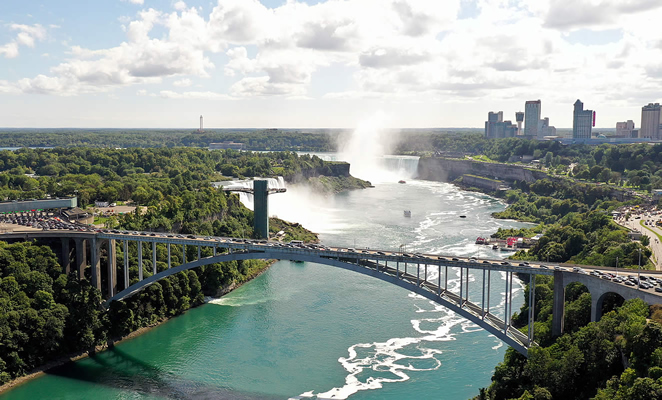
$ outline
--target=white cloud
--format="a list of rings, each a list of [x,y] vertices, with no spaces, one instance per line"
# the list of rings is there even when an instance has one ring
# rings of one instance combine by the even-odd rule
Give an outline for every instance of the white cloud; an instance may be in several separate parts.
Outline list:
[[[662,3],[657,0],[576,0],[570,13],[565,0],[328,0],[311,6],[299,0],[289,0],[279,7],[268,8],[257,0],[218,0],[209,15],[178,0],[170,10],[145,9],[122,22],[127,36],[115,47],[96,49],[71,47],[66,61],[35,77],[0,84],[0,90],[71,95],[111,90],[119,86],[167,83],[179,88],[189,87],[196,77],[222,80],[228,92],[156,90],[157,95],[171,99],[215,99],[261,97],[310,98],[313,86],[316,97],[332,99],[375,99],[412,102],[426,100],[449,103],[477,101],[497,103],[503,100],[544,98],[548,101],[573,102],[578,96],[590,103],[623,101],[662,91],[659,66],[662,62],[662,32],[658,28],[662,15]],[[36,30],[17,29],[16,39],[0,48],[0,53],[6,57],[18,56],[19,46],[30,46],[43,39]],[[598,45],[587,41],[569,42],[569,33],[581,29],[594,32],[607,29],[617,30],[620,34],[611,43]],[[470,19],[457,20],[461,3],[472,1],[478,13]],[[341,87],[321,80],[330,68],[343,71]],[[211,60],[223,59],[227,55],[226,64],[216,66]]]
[[[192,83],[191,79],[186,78],[184,79],[178,80],[173,82],[173,85],[177,87],[188,87],[192,85]]]
[[[39,24],[32,25],[16,24],[12,24],[9,26],[12,31],[18,31],[14,40],[10,42],[0,46],[0,54],[7,58],[14,58],[19,56],[19,46],[34,47],[37,40],[44,40],[46,37],[46,30]]]
[[[142,5],[144,4],[144,0],[120,0],[123,2],[127,2],[138,5]]]
[[[225,94],[212,92],[208,91],[204,92],[197,91],[181,92],[177,92],[165,90],[160,91],[160,96],[167,99],[194,99],[217,100],[230,100],[233,98]]]

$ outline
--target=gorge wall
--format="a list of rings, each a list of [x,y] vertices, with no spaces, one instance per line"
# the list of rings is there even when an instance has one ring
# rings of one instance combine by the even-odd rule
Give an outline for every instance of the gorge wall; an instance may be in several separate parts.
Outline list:
[[[516,165],[483,162],[470,160],[451,159],[443,158],[423,157],[419,160],[418,169],[418,178],[428,180],[450,182],[464,175],[474,175],[505,180],[506,181],[522,181],[531,182],[549,177],[546,173]]]

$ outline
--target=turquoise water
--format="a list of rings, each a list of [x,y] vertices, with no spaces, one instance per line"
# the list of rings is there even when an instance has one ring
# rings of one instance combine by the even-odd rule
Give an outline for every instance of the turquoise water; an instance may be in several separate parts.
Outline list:
[[[468,399],[489,383],[494,366],[503,359],[505,347],[500,341],[441,307],[390,284],[352,272],[310,263],[277,262],[264,274],[225,297],[195,309],[111,350],[51,372],[3,395],[0,399],[276,399],[301,398],[403,399]],[[500,256],[486,247],[472,244],[477,236],[489,234],[499,227],[522,226],[516,222],[492,220],[490,213],[505,208],[502,203],[483,195],[459,191],[447,184],[409,180],[405,186],[390,182],[378,183],[374,189],[345,193],[326,200],[294,188],[272,204],[271,211],[283,218],[300,222],[318,232],[324,243],[390,249],[404,245],[408,251],[427,251],[446,254],[475,255],[494,258]],[[495,273],[492,277],[492,311],[502,315],[503,275]],[[457,271],[450,270],[449,287],[457,286]],[[518,286],[513,310],[521,303],[522,289]],[[474,284],[470,298],[479,302],[478,284]],[[403,209],[412,210],[412,218],[403,218]],[[472,281],[480,281],[483,276],[471,276]],[[433,280],[437,271],[430,270],[430,276]]]

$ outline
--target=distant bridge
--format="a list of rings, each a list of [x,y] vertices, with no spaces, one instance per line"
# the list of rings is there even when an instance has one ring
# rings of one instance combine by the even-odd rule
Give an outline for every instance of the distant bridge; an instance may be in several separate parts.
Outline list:
[[[361,250],[333,247],[300,247],[265,241],[247,241],[243,239],[189,236],[148,232],[104,231],[68,231],[37,231],[0,234],[0,240],[60,239],[62,246],[62,263],[67,274],[71,268],[70,242],[74,240],[76,265],[79,277],[83,278],[87,263],[87,243],[89,248],[92,285],[100,290],[103,277],[107,285],[105,306],[133,295],[150,285],[166,277],[189,269],[220,262],[257,259],[274,259],[311,262],[349,270],[380,279],[414,292],[447,308],[483,328],[526,356],[530,347],[536,345],[533,339],[533,324],[529,324],[528,332],[522,332],[512,326],[513,274],[529,275],[531,284],[529,294],[529,321],[533,320],[535,309],[535,275],[554,275],[553,323],[552,334],[556,336],[563,334],[565,287],[571,282],[580,282],[587,287],[592,297],[591,321],[600,320],[603,300],[612,292],[626,299],[639,298],[650,304],[662,303],[662,293],[627,286],[591,275],[575,273],[561,266],[552,267],[536,264],[513,264],[500,260],[483,260],[434,255],[414,255],[391,251]],[[138,278],[132,285],[129,273],[128,249],[131,242],[137,244],[138,260]],[[494,314],[495,305],[491,301],[495,289],[501,301],[501,293],[505,293],[503,308],[503,319]],[[474,285],[482,285],[479,299],[469,297],[470,272],[476,277]],[[494,288],[491,282],[492,272],[505,274],[505,287]],[[151,258],[151,276],[143,278],[145,246]],[[449,267],[453,275],[459,275],[459,290],[448,289]],[[107,267],[104,276],[101,266],[101,248],[107,246]],[[117,248],[121,244],[124,256],[123,266],[118,268],[116,260]],[[157,244],[165,245],[168,251],[164,261],[158,259]],[[186,259],[187,246],[197,248],[197,257],[190,261]],[[180,252],[182,263],[173,266],[172,250]],[[157,267],[158,260],[164,262],[168,267],[160,272]],[[202,248],[211,248],[210,255],[202,257]],[[646,275],[656,275],[662,277],[662,273],[646,271]],[[585,267],[588,273],[598,267]],[[124,278],[117,280],[118,271]],[[610,268],[599,267],[602,271]]]

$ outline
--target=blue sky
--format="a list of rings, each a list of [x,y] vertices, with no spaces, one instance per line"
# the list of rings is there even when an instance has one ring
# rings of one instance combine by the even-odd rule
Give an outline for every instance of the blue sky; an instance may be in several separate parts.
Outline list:
[[[527,100],[542,99],[542,115],[550,117],[551,124],[561,128],[571,126],[572,104],[579,97],[587,107],[597,111],[599,127],[613,127],[617,121],[632,119],[639,126],[642,105],[660,101],[662,78],[662,33],[657,27],[662,17],[662,2],[647,0],[573,0],[573,13],[568,13],[566,0],[205,0],[173,1],[168,0],[38,1],[0,1],[0,127],[112,127],[175,128],[196,127],[198,115],[203,114],[208,127],[224,128],[243,127],[351,128],[374,113],[383,113],[391,127],[481,127],[488,111],[502,111],[511,120]]]

